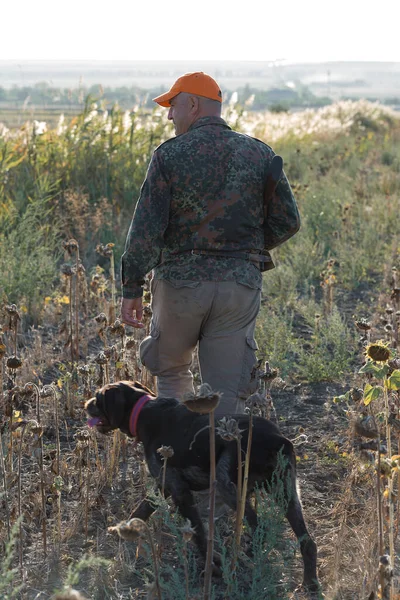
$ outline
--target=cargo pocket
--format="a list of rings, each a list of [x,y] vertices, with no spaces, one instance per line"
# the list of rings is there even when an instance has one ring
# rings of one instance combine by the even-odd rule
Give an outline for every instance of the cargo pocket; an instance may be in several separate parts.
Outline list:
[[[239,398],[247,399],[252,394],[256,392],[258,388],[258,370],[256,369],[257,363],[256,351],[259,349],[256,340],[251,336],[247,336],[243,364],[241,379],[239,384],[238,393]]]
[[[150,331],[150,335],[145,338],[141,343],[139,349],[139,354],[142,365],[146,367],[151,373],[151,374],[156,375],[160,367],[159,354],[159,341],[160,333],[158,329],[155,328]]]

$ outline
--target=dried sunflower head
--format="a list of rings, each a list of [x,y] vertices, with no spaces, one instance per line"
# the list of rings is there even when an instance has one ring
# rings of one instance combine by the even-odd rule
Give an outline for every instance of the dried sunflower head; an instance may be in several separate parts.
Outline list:
[[[97,364],[102,365],[106,364],[108,363],[108,359],[104,352],[100,352],[96,357],[95,359],[94,359]]]
[[[372,360],[376,362],[385,362],[391,358],[391,352],[389,348],[382,341],[378,341],[370,344],[366,347],[366,356]]]
[[[120,537],[129,541],[134,541],[146,534],[147,526],[143,520],[136,518],[134,518],[127,521],[122,522],[113,527],[109,527],[108,530],[110,532],[117,532]]]
[[[78,251],[79,247],[78,243],[75,239],[71,239],[68,241],[64,241],[62,244],[64,250],[70,254],[71,254],[75,251]]]
[[[192,538],[196,531],[192,528],[191,523],[189,519],[186,519],[186,521],[184,525],[181,529],[182,534],[184,542],[189,542]]]
[[[173,457],[174,453],[174,451],[172,447],[170,446],[164,446],[164,445],[157,449],[157,452],[164,458],[162,459],[167,459]]]
[[[107,315],[106,317],[105,313],[101,313],[93,318],[98,323],[102,323],[107,324],[108,322]]]
[[[216,429],[217,433],[223,440],[228,441],[240,440],[242,436],[241,437],[242,430],[239,429],[237,420],[232,418],[223,417],[218,423],[218,425]]]
[[[217,408],[221,395],[219,392],[214,392],[208,384],[205,383],[201,385],[197,394],[187,393],[184,398],[183,402],[188,409],[199,414],[206,414],[210,413]]]
[[[7,368],[12,369],[10,370],[15,370],[21,367],[22,365],[22,360],[17,357],[18,356],[13,355],[8,358],[6,364]]]
[[[62,274],[67,277],[72,277],[72,276],[74,272],[72,268],[69,264],[65,263],[63,264],[62,264],[60,269]]]
[[[362,318],[362,319],[356,321],[355,324],[358,329],[362,331],[367,331],[371,329],[371,323],[369,323],[366,319]]]

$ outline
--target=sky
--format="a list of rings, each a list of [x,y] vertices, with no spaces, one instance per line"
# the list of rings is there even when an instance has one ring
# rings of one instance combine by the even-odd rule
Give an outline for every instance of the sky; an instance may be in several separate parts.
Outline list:
[[[5,1],[1,9],[0,60],[209,60],[313,62],[338,61],[400,61],[399,25],[400,19],[400,0],[382,0],[378,2],[354,0],[239,0],[228,2],[224,0],[173,0],[169,2],[158,0],[108,0],[104,2],[89,0],[70,0],[62,2],[55,0],[21,0],[17,2]]]

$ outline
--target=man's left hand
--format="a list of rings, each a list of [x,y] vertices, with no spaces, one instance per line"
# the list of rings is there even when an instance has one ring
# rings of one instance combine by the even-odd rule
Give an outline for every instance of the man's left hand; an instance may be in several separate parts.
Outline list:
[[[143,313],[143,306],[142,297],[130,299],[123,298],[121,302],[121,316],[123,323],[124,323],[135,328],[143,328],[144,324],[142,323]]]

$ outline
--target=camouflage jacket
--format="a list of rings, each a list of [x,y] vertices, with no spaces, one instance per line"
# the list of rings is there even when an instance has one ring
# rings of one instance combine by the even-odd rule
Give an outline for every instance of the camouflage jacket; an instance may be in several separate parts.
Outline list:
[[[268,223],[264,229],[263,204],[263,188],[269,166],[274,153],[270,147],[257,139],[234,131],[220,117],[204,117],[196,121],[187,132],[170,139],[159,146],[153,154],[128,233],[122,261],[122,293],[125,298],[141,297],[145,276],[153,269],[155,279],[235,281],[260,290],[263,278],[257,265],[249,260],[232,257],[193,255],[192,250],[224,251],[234,253],[257,252],[274,247],[295,233],[300,225],[296,203],[286,176],[282,175],[268,210]]]

